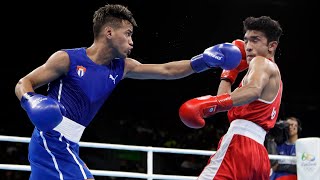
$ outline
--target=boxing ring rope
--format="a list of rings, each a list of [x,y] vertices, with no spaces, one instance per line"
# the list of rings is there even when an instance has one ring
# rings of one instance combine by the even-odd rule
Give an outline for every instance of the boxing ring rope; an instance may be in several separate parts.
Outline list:
[[[122,177],[131,178],[136,178],[152,180],[158,179],[167,180],[194,180],[198,177],[192,176],[170,175],[157,174],[153,174],[153,153],[166,153],[181,154],[202,155],[209,156],[216,152],[215,151],[207,150],[184,149],[170,148],[166,148],[146,146],[123,145],[119,144],[98,143],[88,142],[79,142],[80,147],[94,148],[111,149],[119,150],[140,151],[147,153],[147,173],[139,173],[118,171],[98,170],[91,170],[92,174],[96,176]],[[30,171],[31,169],[29,165],[9,164],[0,164],[0,169],[5,170]],[[10,136],[0,135],[0,141],[12,142],[29,143],[30,139],[29,137],[24,137]],[[296,157],[292,156],[274,155],[269,155],[270,160],[289,160],[296,161]]]

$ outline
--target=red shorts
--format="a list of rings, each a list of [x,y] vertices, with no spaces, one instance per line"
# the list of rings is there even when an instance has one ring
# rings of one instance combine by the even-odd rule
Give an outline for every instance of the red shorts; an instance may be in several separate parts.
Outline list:
[[[267,150],[263,145],[266,133],[261,127],[249,121],[245,120],[236,120],[231,123],[228,131],[220,140],[217,152],[211,156],[206,166],[203,170],[197,180],[265,180],[269,180],[270,168],[270,163]]]

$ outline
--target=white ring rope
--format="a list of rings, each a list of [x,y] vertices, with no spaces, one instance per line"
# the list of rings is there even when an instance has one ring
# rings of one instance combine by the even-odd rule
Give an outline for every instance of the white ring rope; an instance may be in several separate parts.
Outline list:
[[[136,151],[140,151],[147,152],[147,173],[142,173],[126,172],[118,171],[96,170],[91,170],[92,174],[98,176],[122,177],[133,178],[138,178],[151,180],[156,179],[169,180],[194,180],[198,177],[191,176],[169,175],[153,174],[153,153],[168,153],[181,154],[204,155],[209,156],[216,152],[215,151],[205,150],[186,149],[168,148],[145,146],[124,145],[118,144],[99,143],[87,142],[79,142],[80,147],[95,148],[110,149],[125,150]],[[31,170],[29,165],[9,164],[0,164],[0,169],[7,170],[29,171]],[[26,137],[8,136],[0,135],[0,141],[12,142],[29,143],[30,138]],[[296,161],[296,156],[273,155],[269,154],[269,158],[272,160],[289,160]]]

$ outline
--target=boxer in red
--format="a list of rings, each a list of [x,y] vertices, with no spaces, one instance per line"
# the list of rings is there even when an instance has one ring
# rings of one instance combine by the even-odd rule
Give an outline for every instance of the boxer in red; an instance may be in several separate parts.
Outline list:
[[[263,143],[267,132],[274,127],[278,115],[281,102],[282,90],[282,82],[280,72],[275,60],[274,56],[279,43],[280,36],[282,35],[282,29],[279,23],[267,16],[249,17],[243,21],[244,29],[244,41],[236,40],[233,43],[241,49],[243,59],[237,68],[230,70],[222,70],[221,79],[217,95],[213,96],[209,95],[191,99],[187,101],[180,107],[179,112],[180,117],[183,123],[192,128],[202,128],[205,124],[205,118],[209,117],[219,112],[227,112],[230,126],[226,134],[221,138],[216,153],[211,156],[207,164],[197,179],[200,180],[269,180],[270,165],[268,153]],[[235,90],[231,91],[232,85],[235,81],[238,73],[242,71],[247,71],[239,85]]]

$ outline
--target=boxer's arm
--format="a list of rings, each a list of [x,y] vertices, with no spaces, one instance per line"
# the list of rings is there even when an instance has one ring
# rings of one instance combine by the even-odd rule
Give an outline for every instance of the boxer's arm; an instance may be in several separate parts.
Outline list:
[[[62,51],[57,51],[49,57],[47,61],[42,65],[38,67],[28,74],[20,79],[16,85],[15,88],[15,93],[18,99],[20,100],[23,95],[28,92],[34,92],[35,89],[44,85],[54,80],[60,76],[67,73],[70,65],[69,57],[66,52]]]
[[[226,93],[231,94],[231,90],[232,84],[228,81],[221,81],[218,88],[217,95],[224,94]]]
[[[271,62],[263,57],[257,57],[252,60],[249,66],[249,71],[246,78],[246,84],[241,87],[236,89],[230,94],[226,93],[215,96],[204,96],[192,99],[187,101],[180,107],[179,112],[179,116],[183,123],[189,127],[194,128],[200,128],[204,126],[206,121],[203,119],[209,117],[219,112],[227,111],[234,106],[238,106],[249,103],[259,98],[264,88],[268,82],[271,75],[270,68],[271,67],[267,64]],[[226,82],[225,86],[229,86],[230,88],[231,82]]]
[[[240,62],[241,57],[241,53],[239,49],[234,45],[230,43],[222,43],[206,49],[202,54],[194,57],[190,60],[174,61],[162,64],[142,64],[133,59],[127,58],[125,64],[124,78],[145,79],[177,79],[185,77],[195,72],[201,72],[214,67],[233,68],[237,66]]]
[[[190,64],[190,60],[186,60],[174,61],[162,64],[142,64],[139,62],[133,59],[127,58],[125,62],[125,69],[124,78],[141,79],[176,79],[188,76],[189,75],[194,73],[193,69],[192,69]]]
[[[58,51],[50,56],[46,62],[42,65],[31,72],[24,77],[20,79],[15,88],[15,92],[17,97],[20,101],[22,108],[26,111],[28,116],[31,121],[36,127],[42,131],[47,131],[51,130],[59,124],[62,120],[66,112],[64,106],[55,100],[51,98],[34,92],[35,89],[50,82],[54,80],[60,76],[67,73],[70,63],[69,58],[66,52],[62,51]]]
[[[236,88],[231,94],[234,106],[239,106],[250,103],[251,102],[260,98],[263,90],[269,81],[270,78],[272,74],[270,65],[270,61],[263,57],[255,57],[255,58],[251,60],[248,71],[246,77],[245,83],[240,88]]]

